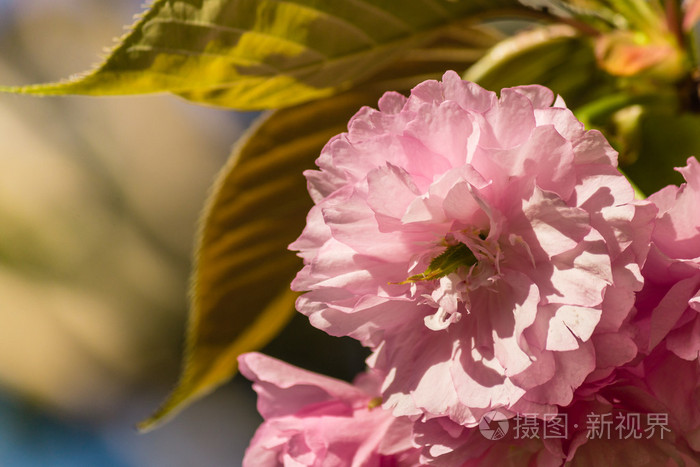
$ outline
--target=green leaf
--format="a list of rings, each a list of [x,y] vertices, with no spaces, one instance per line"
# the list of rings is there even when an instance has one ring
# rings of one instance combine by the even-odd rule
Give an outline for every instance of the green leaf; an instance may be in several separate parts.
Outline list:
[[[562,96],[570,107],[589,100],[594,96],[608,93],[612,88],[612,81],[610,77],[598,69],[590,40],[581,36],[573,27],[559,24],[525,30],[499,43],[465,73],[465,79],[477,82],[488,89],[496,90],[517,85],[540,84],[548,87]]]
[[[637,160],[632,164],[622,167],[625,172],[639,187],[645,194],[651,194],[669,184],[679,185],[684,181],[682,176],[672,168],[685,166],[688,157],[693,156],[700,157],[700,116],[691,113],[675,114],[668,112],[651,110],[640,116],[639,130],[634,134],[639,140],[628,144],[633,144],[639,151]]]
[[[302,170],[313,167],[323,145],[333,136],[346,130],[348,119],[364,105],[376,106],[379,96],[388,89],[405,92],[424,79],[438,79],[446,68],[465,69],[501,38],[485,28],[449,27],[424,47],[415,49],[392,67],[378,74],[373,81],[353,91],[279,111],[262,120],[239,145],[215,185],[202,217],[202,228],[198,241],[196,270],[193,275],[189,326],[182,373],[177,387],[160,409],[140,426],[143,431],[153,428],[194,400],[206,394],[229,379],[236,371],[236,357],[241,353],[259,348],[276,335],[293,312],[295,295],[289,291],[289,284],[302,263],[286,247],[301,233],[311,204]]]
[[[284,107],[330,95],[353,86],[386,68],[409,51],[431,41],[446,28],[480,13],[504,8],[523,9],[516,0],[472,0],[468,1],[426,0],[341,0],[333,2],[318,0],[157,0],[121,41],[102,65],[88,74],[57,83],[0,89],[0,91],[44,95],[80,94],[89,95],[109,95],[172,92],[194,101],[244,110]]]
[[[333,136],[346,130],[349,118],[364,104],[376,104],[378,96],[375,92],[343,93],[335,97],[272,113],[253,129],[235,151],[216,183],[204,211],[192,283],[190,317],[183,369],[178,386],[159,410],[138,427],[143,430],[150,429],[194,400],[208,393],[231,377],[237,370],[237,355],[263,346],[286,324],[294,311],[295,294],[289,290],[289,284],[302,265],[294,253],[287,251],[287,247],[302,231],[307,213],[312,205],[302,171],[313,167],[323,145]]]

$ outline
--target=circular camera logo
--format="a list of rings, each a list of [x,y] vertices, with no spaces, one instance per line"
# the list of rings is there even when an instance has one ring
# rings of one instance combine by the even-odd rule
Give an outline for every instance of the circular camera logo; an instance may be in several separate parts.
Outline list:
[[[479,424],[480,433],[487,439],[496,441],[504,438],[508,431],[509,427],[509,422],[505,415],[495,410],[487,413],[483,416]]]

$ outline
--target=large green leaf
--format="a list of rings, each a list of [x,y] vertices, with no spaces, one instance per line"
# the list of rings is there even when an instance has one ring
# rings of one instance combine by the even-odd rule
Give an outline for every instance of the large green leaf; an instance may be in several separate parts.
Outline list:
[[[480,13],[508,7],[519,9],[517,0],[336,0],[157,0],[122,40],[102,65],[88,74],[57,83],[0,89],[1,91],[45,95],[71,94],[106,95],[172,92],[194,101],[244,110],[283,107],[330,95],[364,80],[390,65],[410,50],[432,40],[445,27]]]
[[[302,232],[307,212],[311,205],[302,171],[311,168],[322,147],[330,137],[345,130],[349,118],[363,105],[376,105],[378,97],[388,89],[406,91],[420,81],[439,78],[446,68],[465,69],[501,38],[486,29],[447,27],[427,47],[414,49],[394,66],[376,75],[373,81],[353,91],[279,111],[262,120],[239,145],[217,181],[203,214],[191,298],[190,317],[183,369],[178,386],[165,403],[141,428],[149,429],[193,400],[206,394],[236,373],[236,358],[240,353],[259,348],[276,335],[292,314],[294,295],[289,290],[289,283],[302,264],[286,247]]]
[[[178,387],[153,417],[143,423],[140,428],[148,429],[193,399],[203,396],[235,374],[238,354],[262,347],[284,326],[294,311],[295,294],[289,290],[289,284],[301,266],[300,260],[286,248],[301,232],[311,203],[302,171],[312,167],[323,145],[334,135],[346,130],[347,120],[364,104],[376,103],[378,95],[373,92],[358,92],[344,94],[276,112],[263,119],[241,143],[222,172],[204,211],[191,293],[191,310],[183,370]]]

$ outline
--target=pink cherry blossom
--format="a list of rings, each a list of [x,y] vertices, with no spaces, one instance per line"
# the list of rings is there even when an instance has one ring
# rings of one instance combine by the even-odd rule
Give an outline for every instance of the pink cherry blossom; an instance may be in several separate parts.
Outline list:
[[[412,423],[408,418],[396,418],[377,404],[379,378],[372,372],[361,375],[354,385],[303,370],[258,353],[249,353],[239,356],[240,371],[254,383],[253,387],[258,394],[258,409],[265,420],[257,431],[246,452],[243,467],[287,466],[336,467],[407,466],[418,465],[419,450],[413,446],[411,439]]]
[[[668,186],[648,198],[659,207],[658,219],[652,235],[652,246],[647,263],[643,271],[646,283],[637,300],[638,312],[634,323],[640,330],[638,339],[640,348],[648,353],[663,340],[666,347],[680,357],[687,360],[697,360],[700,353],[700,218],[697,213],[700,202],[700,163],[694,158],[689,158],[686,167],[678,169],[687,181],[680,187]]]
[[[616,153],[598,131],[586,131],[560,99],[543,86],[523,86],[501,90],[500,97],[447,71],[442,81],[426,81],[413,89],[409,98],[390,91],[379,100],[379,110],[364,107],[350,121],[347,132],[330,139],[317,161],[320,170],[304,172],[314,203],[303,234],[289,247],[298,251],[306,264],[291,286],[305,292],[297,301],[297,309],[309,317],[312,324],[333,335],[350,335],[374,350],[368,363],[386,376],[382,386],[383,405],[398,416],[447,417],[459,425],[476,426],[482,415],[497,407],[506,414],[535,413],[543,416],[571,403],[577,388],[589,387],[592,392],[620,366],[638,355],[632,327],[627,323],[636,292],[643,285],[640,270],[648,250],[655,209],[650,203],[635,201],[632,187],[616,168]]]
[[[630,374],[608,386],[598,394],[577,399],[567,407],[561,407],[557,415],[544,421],[529,413],[508,419],[492,415],[476,428],[458,425],[444,416],[417,423],[414,429],[416,443],[423,446],[421,461],[426,465],[471,467],[494,466],[526,466],[541,467],[608,465],[662,466],[700,466],[700,453],[694,445],[698,430],[687,424],[689,417],[676,409],[684,404],[697,414],[696,403],[688,399],[694,397],[698,381],[697,376],[673,389],[660,392],[656,380],[649,385]],[[665,372],[664,366],[670,362],[662,357],[648,362],[654,381]],[[505,428],[497,438],[489,438],[503,423]],[[666,357],[688,364],[669,352]],[[677,365],[670,364],[671,371],[677,370]],[[668,390],[674,385],[665,384]]]
[[[700,361],[696,359],[691,361],[681,358],[662,343],[634,369],[626,369],[627,376],[624,380],[641,389],[658,407],[655,411],[667,414],[669,421],[669,426],[674,434],[681,436],[694,453],[700,463]],[[651,402],[646,404],[651,407]],[[636,400],[631,397],[627,399]]]

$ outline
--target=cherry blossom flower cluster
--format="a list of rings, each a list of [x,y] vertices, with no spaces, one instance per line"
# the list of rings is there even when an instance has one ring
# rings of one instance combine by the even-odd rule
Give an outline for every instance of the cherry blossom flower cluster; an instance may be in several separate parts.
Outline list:
[[[257,353],[240,356],[241,372],[252,381],[259,396],[258,409],[265,419],[246,452],[246,466],[307,466],[700,465],[700,163],[692,157],[680,171],[687,182],[680,187],[670,186],[644,200],[636,200],[633,188],[617,168],[617,155],[599,131],[585,129],[560,98],[541,85],[503,89],[498,96],[448,71],[441,81],[426,81],[414,88],[409,97],[390,92],[380,99],[378,109],[362,108],[349,122],[348,131],[329,140],[317,161],[319,169],[305,172],[313,202],[304,232],[291,246],[305,263],[291,287],[302,292],[296,307],[317,327],[334,336],[351,336],[372,350],[367,371],[351,384],[311,373]],[[617,420],[645,421],[607,438],[590,420]],[[521,436],[513,426],[527,419],[532,433],[540,433],[556,417],[564,417],[556,436]]]

